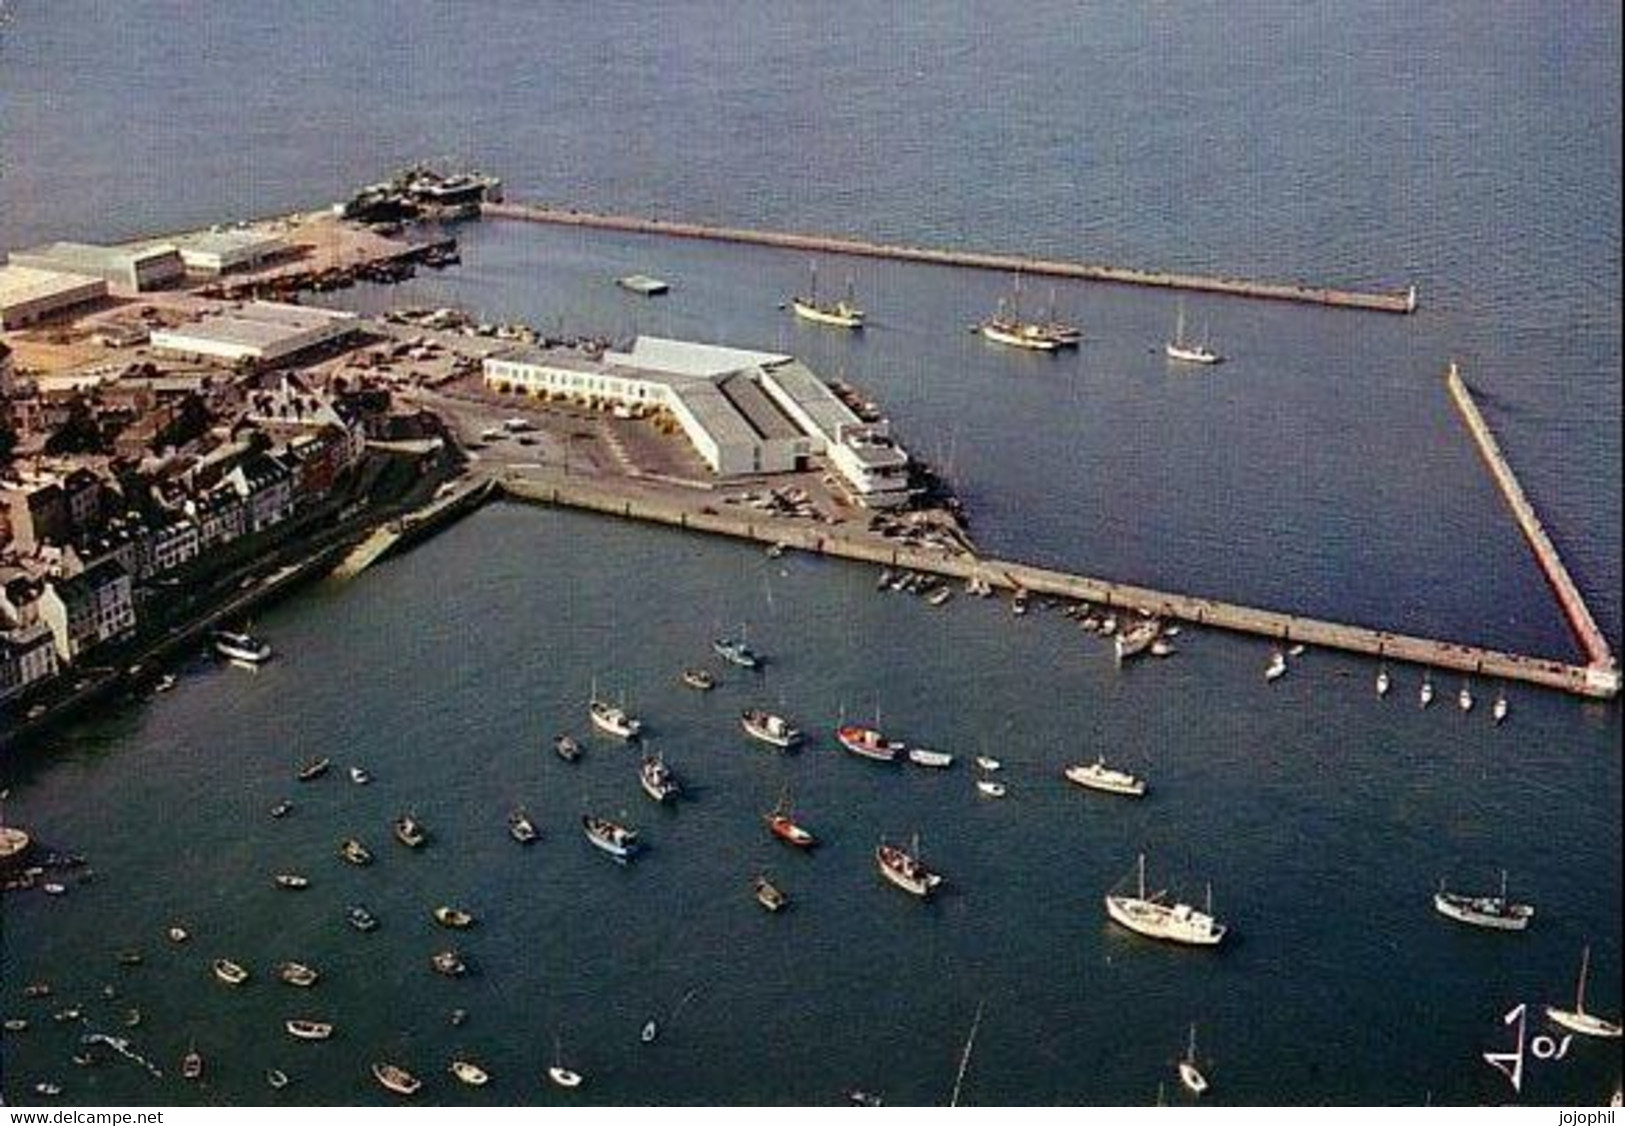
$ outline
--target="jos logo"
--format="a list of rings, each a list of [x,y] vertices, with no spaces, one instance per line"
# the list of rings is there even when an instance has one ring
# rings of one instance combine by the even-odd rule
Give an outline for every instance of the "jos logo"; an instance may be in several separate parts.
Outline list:
[[[1507,1077],[1515,1093],[1520,1093],[1526,1051],[1538,1061],[1559,1060],[1565,1058],[1573,1036],[1565,1033],[1560,1041],[1544,1034],[1538,1034],[1531,1039],[1526,1036],[1527,1016],[1527,1004],[1521,1003],[1503,1015],[1503,1024],[1517,1026],[1514,1049],[1510,1052],[1499,1053],[1483,1052],[1483,1060]]]

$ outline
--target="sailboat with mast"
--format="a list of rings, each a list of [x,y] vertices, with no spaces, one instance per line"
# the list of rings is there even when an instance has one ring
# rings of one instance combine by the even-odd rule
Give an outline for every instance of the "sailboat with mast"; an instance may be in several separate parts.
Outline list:
[[[1019,307],[1020,293],[1020,275],[1015,280],[1013,295],[1009,300],[1000,297],[995,315],[976,327],[984,338],[993,342],[1035,351],[1054,352],[1062,346],[1062,341],[1048,331],[1043,324],[1021,320]]]
[[[1227,926],[1216,921],[1211,914],[1211,886],[1203,911],[1184,903],[1165,903],[1162,890],[1147,896],[1145,882],[1145,855],[1141,853],[1137,863],[1137,891],[1133,896],[1109,894],[1104,899],[1109,917],[1127,928],[1145,936],[1186,945],[1217,946],[1227,931]]]
[[[815,262],[809,264],[810,281],[808,294],[804,296],[798,295],[791,298],[791,306],[796,316],[812,322],[855,330],[863,328],[866,314],[855,302],[852,278],[848,276],[845,297],[833,302],[819,301],[817,294],[817,266]]]
[[[1457,921],[1488,929],[1515,931],[1525,930],[1535,913],[1534,906],[1510,901],[1507,896],[1507,873],[1502,869],[1499,895],[1468,895],[1446,891],[1442,884],[1434,899],[1435,908],[1440,914]]]
[[[1589,967],[1589,944],[1583,950],[1574,1009],[1569,1010],[1547,1005],[1545,1010],[1547,1017],[1555,1023],[1576,1033],[1601,1038],[1621,1038],[1622,1029],[1620,1024],[1587,1012],[1585,1008],[1585,993]]]
[[[1186,340],[1184,336],[1184,307],[1182,301],[1178,308],[1174,340],[1165,344],[1165,352],[1170,360],[1208,365],[1219,363],[1223,358],[1204,341],[1200,343]]]
[[[1196,1058],[1196,1025],[1191,1023],[1186,1055],[1178,1062],[1178,1071],[1181,1083],[1193,1094],[1199,1096],[1208,1090],[1209,1084],[1205,1076],[1199,1068]]]

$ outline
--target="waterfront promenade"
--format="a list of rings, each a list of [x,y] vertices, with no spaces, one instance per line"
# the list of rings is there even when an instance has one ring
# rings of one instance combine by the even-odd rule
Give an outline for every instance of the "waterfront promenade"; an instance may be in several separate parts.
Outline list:
[[[1617,677],[1598,676],[1595,669],[1556,660],[1311,618],[964,553],[910,547],[860,529],[776,518],[759,512],[723,511],[708,502],[709,492],[702,487],[686,490],[667,485],[607,484],[550,471],[524,472],[508,470],[493,478],[510,498],[563,506],[879,565],[962,579],[979,576],[996,587],[1082,601],[1265,638],[1282,645],[1302,643],[1483,678],[1523,682],[1591,698],[1613,698],[1618,692]]]
[[[1415,287],[1398,292],[1376,292],[1165,271],[1152,271],[1109,265],[1064,261],[1009,254],[912,246],[825,235],[728,227],[600,213],[517,202],[488,202],[482,205],[482,216],[487,217],[669,237],[764,246],[810,253],[825,253],[1102,282],[1401,314],[1413,313],[1418,305]]]

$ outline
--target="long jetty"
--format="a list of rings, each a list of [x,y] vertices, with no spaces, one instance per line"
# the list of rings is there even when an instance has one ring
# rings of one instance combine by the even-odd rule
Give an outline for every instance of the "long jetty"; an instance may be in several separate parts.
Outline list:
[[[1597,670],[1553,660],[1333,622],[1120,583],[1008,561],[901,545],[878,537],[834,531],[759,515],[697,507],[672,496],[599,486],[586,479],[561,476],[538,478],[508,475],[498,482],[510,497],[793,548],[819,554],[960,579],[979,577],[996,586],[1081,601],[1267,638],[1281,643],[1298,642],[1482,677],[1529,683],[1586,697],[1609,699],[1618,694],[1618,678],[1597,675]]]
[[[765,246],[811,253],[834,254],[1058,277],[1401,314],[1413,313],[1417,307],[1417,292],[1414,285],[1401,292],[1376,292],[1132,268],[977,251],[934,248],[868,241],[849,237],[706,225],[688,222],[599,213],[523,202],[485,202],[481,210],[482,216],[659,236]]]
[[[1588,657],[1588,676],[1617,693],[1619,677],[1616,660],[1577,586],[1510,466],[1460,374],[1456,364],[1451,361],[1446,378],[1447,388],[1555,594],[1578,641]]]

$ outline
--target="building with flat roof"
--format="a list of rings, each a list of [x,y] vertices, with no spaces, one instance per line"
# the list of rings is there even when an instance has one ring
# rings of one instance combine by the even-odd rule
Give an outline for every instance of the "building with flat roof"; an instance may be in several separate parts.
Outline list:
[[[184,236],[174,240],[186,269],[191,272],[213,275],[254,266],[283,252],[286,247],[282,239],[251,229],[221,229]]]
[[[790,356],[653,337],[639,337],[627,352],[610,352],[596,358],[563,348],[527,348],[484,360],[486,386],[543,397],[583,398],[634,408],[659,408],[670,412],[707,465],[721,477],[805,469],[812,456],[824,455],[862,504],[889,508],[908,498],[908,456],[882,423],[864,423],[804,364]]]
[[[106,281],[96,277],[13,264],[0,267],[0,330],[11,330],[41,321],[59,313],[91,304],[105,297],[108,290]]]
[[[181,326],[151,331],[151,343],[154,348],[192,357],[233,362],[244,360],[273,364],[298,353],[344,337],[355,330],[359,321],[354,313],[303,306],[258,301],[222,307]]]
[[[142,246],[104,246],[67,242],[59,242],[12,253],[8,257],[11,264],[35,269],[102,279],[113,293],[132,294],[163,287],[185,278],[185,266],[178,249],[172,244],[164,243]]]

